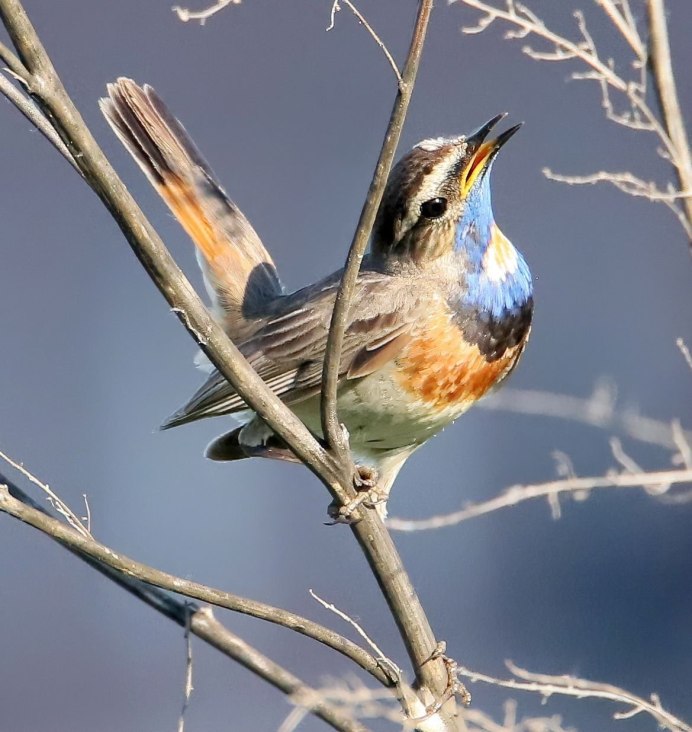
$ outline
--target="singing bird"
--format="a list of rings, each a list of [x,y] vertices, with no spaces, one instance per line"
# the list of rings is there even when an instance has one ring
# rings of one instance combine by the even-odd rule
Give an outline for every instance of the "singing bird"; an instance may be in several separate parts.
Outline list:
[[[498,151],[520,127],[515,126],[491,140],[488,133],[506,115],[498,115],[469,136],[427,139],[414,146],[393,168],[376,218],[369,253],[364,257],[350,311],[339,368],[338,415],[347,428],[356,463],[377,476],[376,492],[381,515],[395,477],[407,458],[419,447],[505,379],[518,362],[530,333],[533,304],[531,275],[525,260],[496,225],[491,205],[490,172]],[[342,271],[290,294],[284,292],[270,255],[246,217],[231,200],[185,130],[152,88],[122,77],[108,87],[108,97],[101,100],[101,108],[113,129],[194,242],[215,316],[263,380],[317,435],[321,435],[319,404],[322,369],[331,314]],[[207,417],[233,414],[241,425],[210,442],[205,455],[212,460],[227,461],[256,456],[295,461],[293,453],[245,403],[221,374],[214,370],[190,400],[162,424],[163,430]]]

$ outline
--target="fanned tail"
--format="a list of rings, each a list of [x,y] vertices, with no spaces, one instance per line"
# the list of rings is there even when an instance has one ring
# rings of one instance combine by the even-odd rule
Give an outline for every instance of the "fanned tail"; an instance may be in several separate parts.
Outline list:
[[[112,128],[195,243],[208,291],[214,302],[216,313],[231,337],[243,337],[253,330],[253,321],[266,309],[266,303],[280,295],[282,291],[272,258],[247,219],[225,193],[211,169],[181,124],[170,112],[153,88],[147,85],[141,87],[130,79],[121,78],[108,86],[108,97],[100,101],[101,109]]]

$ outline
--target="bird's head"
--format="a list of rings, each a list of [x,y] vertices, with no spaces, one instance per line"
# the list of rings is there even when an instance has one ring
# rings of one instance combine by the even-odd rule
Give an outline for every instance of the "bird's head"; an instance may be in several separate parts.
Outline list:
[[[411,263],[422,267],[444,255],[455,251],[468,260],[479,265],[494,236],[495,228],[491,204],[489,177],[493,162],[500,149],[521,126],[516,125],[494,139],[486,140],[491,130],[506,115],[502,114],[491,119],[473,134],[452,138],[441,138],[426,140],[418,144],[396,164],[388,182],[373,231],[372,254],[386,266],[401,263]]]

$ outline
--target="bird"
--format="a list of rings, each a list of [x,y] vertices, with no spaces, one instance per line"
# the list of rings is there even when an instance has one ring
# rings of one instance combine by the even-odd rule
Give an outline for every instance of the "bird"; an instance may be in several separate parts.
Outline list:
[[[369,250],[363,259],[350,307],[338,373],[337,414],[347,430],[355,463],[370,474],[374,505],[383,517],[392,485],[404,462],[427,441],[505,380],[518,363],[530,335],[533,307],[532,277],[525,259],[496,225],[491,201],[490,174],[498,152],[522,125],[518,124],[490,140],[490,131],[507,115],[499,113],[470,135],[424,139],[404,155],[391,171],[374,224]],[[254,228],[229,196],[185,129],[151,87],[122,77],[109,85],[100,106],[111,127],[194,242],[214,316],[269,388],[287,404],[319,439],[321,378],[330,320],[342,270],[289,294],[284,290],[271,257]],[[289,447],[253,412],[222,375],[208,364],[209,375],[192,397],[160,426],[167,429],[213,416],[234,415],[240,424],[211,441],[205,456],[218,462],[251,457],[296,461]]]

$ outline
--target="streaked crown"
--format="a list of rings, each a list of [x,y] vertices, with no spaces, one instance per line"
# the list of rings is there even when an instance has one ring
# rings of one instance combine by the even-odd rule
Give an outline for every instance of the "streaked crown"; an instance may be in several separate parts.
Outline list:
[[[436,138],[422,141],[401,159],[393,169],[384,194],[373,232],[372,251],[375,258],[389,258],[395,261],[407,260],[422,265],[454,249],[457,229],[462,220],[477,211],[479,215],[483,215],[482,206],[488,206],[487,214],[491,219],[488,176],[494,160],[501,147],[521,126],[516,125],[492,140],[486,141],[489,131],[506,115],[502,114],[494,117],[473,134],[454,138]]]

